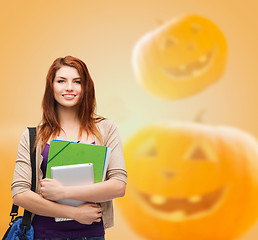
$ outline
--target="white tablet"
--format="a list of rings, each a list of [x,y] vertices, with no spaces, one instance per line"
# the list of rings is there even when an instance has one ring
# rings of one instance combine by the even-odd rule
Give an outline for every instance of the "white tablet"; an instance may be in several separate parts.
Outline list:
[[[51,175],[52,179],[59,181],[62,185],[67,186],[76,186],[89,184],[93,184],[94,182],[94,177],[93,164],[91,163],[88,163],[84,164],[80,164],[61,166],[51,167]],[[86,202],[82,201],[81,201],[69,199],[62,199],[64,200],[60,200],[57,202],[67,205],[74,206],[78,206]]]

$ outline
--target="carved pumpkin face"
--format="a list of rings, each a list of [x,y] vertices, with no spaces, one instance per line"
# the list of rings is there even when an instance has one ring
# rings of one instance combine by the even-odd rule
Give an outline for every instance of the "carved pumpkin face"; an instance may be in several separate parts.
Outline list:
[[[147,239],[191,239],[195,240],[220,239],[233,239],[248,228],[254,221],[258,215],[257,201],[258,197],[258,150],[256,141],[250,136],[238,130],[227,128],[217,128],[194,124],[175,124],[168,126],[155,125],[147,127],[136,134],[125,144],[124,152],[127,168],[129,175],[126,196],[118,201],[122,213],[134,230]]]
[[[0,145],[1,161],[0,177],[1,187],[1,192],[0,209],[1,213],[0,222],[0,234],[2,237],[9,226],[8,225],[11,219],[10,214],[12,203],[11,185],[13,176],[15,161],[17,154],[17,145],[19,141],[19,136],[17,137],[14,133],[13,135],[11,130],[7,128],[7,132],[4,128],[0,129],[1,135]],[[22,214],[21,207],[18,212]],[[14,131],[18,131],[16,129],[14,126]]]
[[[226,60],[226,56],[227,50],[225,38],[219,28],[212,22],[206,18],[194,15],[190,15],[167,23],[154,31],[144,36],[136,45],[133,55],[133,65],[137,76],[144,87],[152,93],[161,97],[170,99],[182,98],[197,93],[218,80],[224,71]]]

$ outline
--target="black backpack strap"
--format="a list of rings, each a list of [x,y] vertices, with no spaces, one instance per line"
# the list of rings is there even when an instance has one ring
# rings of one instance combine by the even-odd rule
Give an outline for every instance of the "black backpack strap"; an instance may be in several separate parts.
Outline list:
[[[29,129],[30,141],[30,153],[31,163],[32,173],[31,186],[31,190],[35,192],[36,188],[36,148],[34,148],[35,143],[36,139],[36,127],[32,127],[34,128],[27,128]]]
[[[31,171],[32,171],[31,186],[31,190],[35,192],[36,188],[36,148],[34,148],[34,146],[36,138],[36,128],[34,127],[32,128],[27,128],[29,129],[30,149]],[[23,227],[23,232],[21,236],[19,236],[19,239],[26,239],[26,229],[29,229],[31,226],[31,217],[32,213],[26,210],[24,210],[24,213],[21,225],[22,229]],[[18,214],[18,212],[19,206],[18,206],[14,204],[13,203],[12,208],[10,215],[12,218],[11,217],[11,222],[9,223],[9,227],[5,234],[3,238],[3,240],[6,239],[10,231],[12,225],[15,219],[15,218]]]
[[[11,223],[10,221],[9,226],[11,226],[12,225],[15,218],[18,214],[18,212],[19,206],[18,206],[14,204],[12,206],[12,211],[11,209],[10,215],[12,218],[11,219]]]
[[[35,192],[36,188],[36,148],[34,148],[34,146],[36,138],[36,128],[34,127],[30,128],[27,129],[29,129],[30,143],[30,151],[31,167],[32,171],[31,186],[31,190]],[[31,217],[32,213],[26,210],[24,210],[24,213],[21,225],[25,228],[30,228],[31,221]]]

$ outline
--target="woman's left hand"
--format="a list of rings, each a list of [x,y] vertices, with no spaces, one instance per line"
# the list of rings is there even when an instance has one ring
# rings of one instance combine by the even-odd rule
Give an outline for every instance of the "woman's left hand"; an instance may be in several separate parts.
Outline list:
[[[40,187],[41,185],[40,193],[44,198],[49,200],[56,201],[63,199],[64,199],[64,186],[56,180],[52,179],[45,178],[45,179],[40,180]]]

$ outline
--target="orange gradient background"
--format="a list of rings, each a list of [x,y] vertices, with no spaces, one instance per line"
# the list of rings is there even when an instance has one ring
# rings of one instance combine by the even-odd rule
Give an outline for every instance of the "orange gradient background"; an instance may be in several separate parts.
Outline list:
[[[257,73],[258,51],[257,43],[258,39],[258,2],[254,0],[239,1],[233,0],[224,1],[220,0],[153,0],[121,1],[117,0],[101,1],[76,0],[72,1],[62,0],[10,0],[1,2],[0,13],[0,27],[1,35],[0,54],[0,79],[1,83],[0,108],[1,113],[0,124],[0,150],[2,163],[0,172],[1,190],[1,197],[0,236],[7,229],[11,204],[11,196],[10,187],[19,139],[26,126],[34,126],[38,124],[41,118],[41,102],[43,95],[46,75],[49,67],[55,58],[68,55],[75,56],[85,61],[95,82],[98,113],[113,120],[117,123],[124,142],[139,129],[147,125],[161,120],[168,121],[193,121],[200,112],[204,112],[202,119],[204,123],[215,125],[227,125],[239,128],[258,138],[258,111],[255,107],[258,100],[258,84]],[[228,57],[226,70],[220,80],[203,91],[190,97],[173,101],[166,101],[152,95],[141,87],[137,81],[132,70],[131,57],[134,45],[144,34],[158,27],[164,22],[188,13],[200,15],[209,19],[215,23],[223,33],[227,41],[228,47]],[[106,239],[141,240],[128,226],[115,204],[115,227],[106,231]],[[237,240],[255,240],[258,233],[258,223],[242,236]]]

